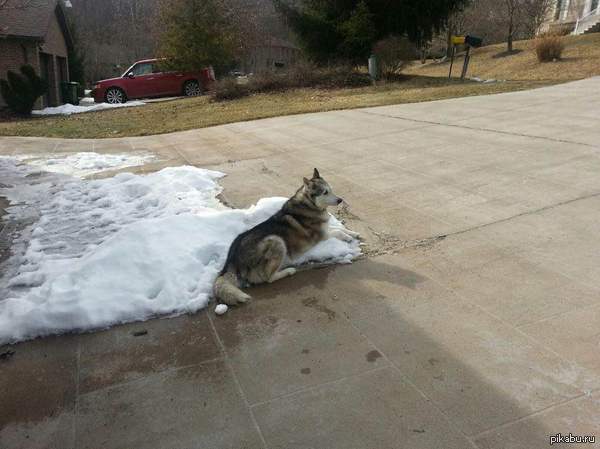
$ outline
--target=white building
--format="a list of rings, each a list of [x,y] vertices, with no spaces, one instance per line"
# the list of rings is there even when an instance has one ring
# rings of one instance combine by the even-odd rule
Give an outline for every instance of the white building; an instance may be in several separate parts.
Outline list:
[[[600,32],[600,0],[554,0],[554,4],[547,21],[542,28],[542,31],[560,31],[569,32],[573,34],[584,34],[594,32]]]

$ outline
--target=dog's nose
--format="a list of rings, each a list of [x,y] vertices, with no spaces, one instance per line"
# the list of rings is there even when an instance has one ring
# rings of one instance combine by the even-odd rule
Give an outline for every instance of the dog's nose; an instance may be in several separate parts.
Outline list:
[[[343,201],[343,199],[338,197],[337,202],[338,205],[342,203]]]

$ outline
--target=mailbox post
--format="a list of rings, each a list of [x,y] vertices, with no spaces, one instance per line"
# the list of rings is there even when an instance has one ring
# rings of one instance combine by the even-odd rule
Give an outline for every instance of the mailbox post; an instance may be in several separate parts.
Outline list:
[[[465,43],[465,36],[452,36],[451,40],[452,44],[451,64],[450,65],[449,74],[448,78],[450,79],[451,77],[454,60],[456,52],[456,47],[457,45],[461,45]]]
[[[452,36],[452,42],[453,46],[452,51],[451,61],[449,73],[449,79],[451,78],[454,59],[456,52],[456,46],[459,45],[466,44],[467,46],[464,62],[461,74],[461,80],[464,80],[467,72],[470,59],[470,51],[471,47],[480,47],[482,44],[482,39],[474,36],[467,35],[465,36]]]

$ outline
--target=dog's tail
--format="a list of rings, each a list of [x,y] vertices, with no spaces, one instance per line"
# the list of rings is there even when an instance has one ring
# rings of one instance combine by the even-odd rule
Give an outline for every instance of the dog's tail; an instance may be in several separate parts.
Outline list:
[[[217,302],[226,304],[231,306],[247,302],[251,297],[242,291],[238,286],[239,283],[236,274],[229,272],[223,272],[216,279],[213,290]]]

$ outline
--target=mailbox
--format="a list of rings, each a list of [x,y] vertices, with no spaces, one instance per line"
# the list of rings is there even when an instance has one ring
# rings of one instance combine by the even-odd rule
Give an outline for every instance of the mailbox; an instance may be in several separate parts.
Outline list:
[[[480,38],[473,36],[468,35],[464,37],[464,42],[468,45],[472,47],[480,47],[482,44],[482,38]]]
[[[471,47],[480,47],[482,44],[482,39],[474,36],[467,35],[465,36],[452,36],[451,41],[453,45],[452,50],[451,60],[448,78],[450,79],[452,74],[452,70],[456,51],[456,46],[459,45],[466,44],[466,50],[463,67],[461,75],[461,80],[465,80],[464,79],[466,75],[470,59],[470,51]]]

